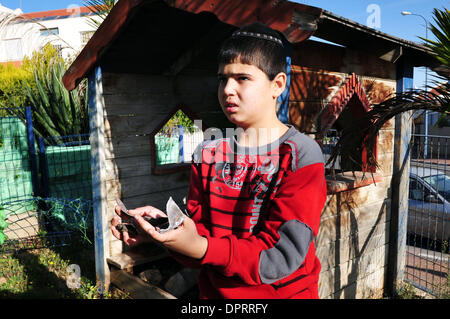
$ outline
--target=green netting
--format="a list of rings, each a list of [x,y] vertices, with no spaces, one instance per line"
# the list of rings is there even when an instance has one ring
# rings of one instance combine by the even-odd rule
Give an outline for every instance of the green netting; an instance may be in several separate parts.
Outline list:
[[[18,212],[25,210],[10,209],[4,206],[0,205],[0,254],[26,249],[33,249],[47,247],[55,247],[70,244],[72,234],[81,239],[91,243],[93,222],[92,205],[90,201],[79,199],[68,200],[57,198],[45,198],[36,197],[29,199],[16,201],[11,203],[17,208],[22,205],[33,208],[23,213]]]
[[[47,209],[53,212],[56,224],[64,225],[65,229],[69,223],[73,227],[86,229],[86,220],[76,217],[80,214],[87,217],[91,208],[89,203],[92,197],[91,166],[91,149],[90,145],[82,145],[80,146],[48,146],[45,151],[48,179],[48,197],[60,199],[47,202]],[[66,200],[71,203],[71,205],[63,204]],[[71,206],[76,203],[76,209]]]
[[[26,125],[17,117],[4,117],[0,119],[0,202],[4,203],[14,201],[20,199],[25,199],[33,196],[33,188],[28,149],[28,141]],[[19,213],[27,210],[31,207],[17,207]],[[14,209],[13,204],[7,209]]]
[[[90,145],[83,145],[81,146],[49,146],[46,150],[46,155],[48,171],[48,176],[49,196],[59,198],[75,198],[92,199],[91,169],[90,165],[91,151]]]
[[[90,180],[84,181],[74,181],[68,178],[64,182],[64,180],[57,183],[51,183],[49,186],[49,191],[52,197],[61,198],[69,198],[71,199],[76,198],[91,199],[92,195],[92,185]]]
[[[17,199],[28,198],[32,196],[33,191],[33,187],[31,181],[31,171],[24,171],[16,170],[14,171],[2,171],[0,174],[0,183],[2,186],[0,190],[0,197],[2,202],[4,202],[13,199]]]
[[[15,117],[2,117],[0,120],[0,148],[2,152],[18,151],[21,152],[28,150],[27,129],[25,125],[19,118]]]
[[[0,148],[0,171],[3,172],[11,172],[17,170],[30,170],[30,167],[29,160],[28,156],[24,156],[18,152],[2,152]]]
[[[159,165],[175,163],[179,162],[179,137],[168,137],[160,135],[156,135],[154,139],[155,139],[156,151],[156,164]]]
[[[47,198],[42,200],[45,204],[46,210],[40,213],[50,218],[53,230],[58,232],[65,231],[78,231],[82,233],[85,240],[89,241],[87,233],[92,227],[93,223],[92,206],[91,201],[79,198],[75,199]]]
[[[75,146],[48,146],[44,154],[46,161],[39,162],[42,186],[48,190],[43,199],[40,194],[34,194],[28,140],[27,127],[18,117],[2,117],[0,121],[0,252],[3,247],[7,250],[22,249],[29,246],[28,241],[55,238],[60,234],[66,235],[73,231],[80,231],[86,238],[86,232],[92,225],[92,199],[91,164],[91,151],[89,145]],[[39,149],[35,143],[35,150]],[[65,141],[61,136],[60,141]],[[39,155],[35,155],[37,161]]]
[[[75,177],[81,174],[83,177],[91,175],[90,167],[91,149],[90,145],[84,145],[80,146],[50,146],[46,148],[46,155],[48,167],[49,179],[72,176]]]

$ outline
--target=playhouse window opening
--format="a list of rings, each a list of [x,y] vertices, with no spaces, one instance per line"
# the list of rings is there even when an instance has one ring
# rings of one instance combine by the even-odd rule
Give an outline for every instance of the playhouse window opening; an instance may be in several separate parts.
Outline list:
[[[163,125],[163,126],[154,136],[156,166],[159,167],[166,165],[183,164],[190,164],[192,159],[192,155],[195,149],[203,140],[203,131],[195,125],[193,120],[180,109]]]

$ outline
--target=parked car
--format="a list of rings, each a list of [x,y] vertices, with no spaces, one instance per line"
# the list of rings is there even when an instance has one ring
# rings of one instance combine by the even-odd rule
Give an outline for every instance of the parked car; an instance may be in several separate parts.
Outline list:
[[[416,166],[411,166],[410,171],[409,198],[408,221],[408,233],[442,241],[449,241],[450,237],[450,177],[440,170]]]

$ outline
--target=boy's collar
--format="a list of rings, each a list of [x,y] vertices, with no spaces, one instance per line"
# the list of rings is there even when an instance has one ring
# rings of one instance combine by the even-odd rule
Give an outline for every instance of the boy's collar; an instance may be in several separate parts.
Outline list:
[[[282,136],[271,143],[261,146],[250,147],[239,144],[235,136],[230,137],[232,138],[227,138],[229,141],[231,149],[237,154],[255,155],[259,155],[268,153],[276,149],[287,140],[292,136],[298,132],[294,126],[290,124],[284,124],[290,128],[282,135]]]

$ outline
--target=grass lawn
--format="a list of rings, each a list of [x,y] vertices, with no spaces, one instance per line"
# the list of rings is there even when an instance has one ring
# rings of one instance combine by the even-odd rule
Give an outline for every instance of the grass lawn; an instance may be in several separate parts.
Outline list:
[[[45,248],[21,251],[10,254],[0,254],[0,299],[9,298],[23,299],[27,298],[52,299],[68,298],[79,299],[97,299],[101,298],[118,299],[123,299],[128,298],[128,295],[119,290],[112,287],[106,296],[102,296],[97,292],[94,256],[94,245],[84,242],[80,240],[75,240],[68,246],[53,248]],[[73,263],[79,266],[80,276],[78,277],[73,273],[69,272]],[[67,282],[68,276],[70,285],[70,278],[75,278],[78,288],[69,289]]]

